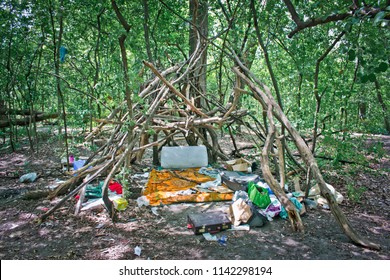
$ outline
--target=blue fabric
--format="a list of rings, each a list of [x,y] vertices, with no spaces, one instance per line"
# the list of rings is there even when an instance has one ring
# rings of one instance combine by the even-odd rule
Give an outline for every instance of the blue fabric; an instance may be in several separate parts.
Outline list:
[[[300,212],[303,207],[303,205],[294,197],[292,197],[291,196],[290,201],[292,201],[295,207],[297,208],[298,212]],[[282,210],[280,214],[279,214],[281,218],[286,219],[288,218],[288,214],[284,207],[282,205]]]
[[[65,62],[65,58],[67,53],[67,51],[66,47],[62,46],[61,46],[59,51],[60,53],[60,60],[62,63]]]
[[[73,166],[75,171],[79,169],[84,166],[85,162],[87,161],[85,160],[78,160],[74,162]]]

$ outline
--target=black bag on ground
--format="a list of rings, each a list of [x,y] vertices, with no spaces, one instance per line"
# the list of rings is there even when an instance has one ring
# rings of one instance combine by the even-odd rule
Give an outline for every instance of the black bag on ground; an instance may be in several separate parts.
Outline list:
[[[248,225],[249,223],[250,227],[261,227],[265,225],[268,221],[267,218],[260,213],[259,212],[257,208],[251,203],[248,204],[251,206],[252,213],[253,213],[251,218],[248,221]]]

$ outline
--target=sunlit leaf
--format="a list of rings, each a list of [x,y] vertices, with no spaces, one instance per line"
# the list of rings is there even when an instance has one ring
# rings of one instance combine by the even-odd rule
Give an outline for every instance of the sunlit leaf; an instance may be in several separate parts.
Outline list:
[[[375,26],[380,22],[382,21],[385,16],[385,12],[383,11],[380,12],[376,15],[374,19],[373,24]]]

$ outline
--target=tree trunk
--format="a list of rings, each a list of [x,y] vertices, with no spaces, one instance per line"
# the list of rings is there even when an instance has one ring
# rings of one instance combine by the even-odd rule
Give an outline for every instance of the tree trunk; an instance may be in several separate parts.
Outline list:
[[[313,137],[312,148],[311,150],[312,154],[315,154],[315,151],[318,133],[318,121],[321,105],[321,103],[322,97],[325,91],[323,93],[319,94],[319,77],[320,65],[321,63],[335,46],[341,39],[344,35],[345,33],[344,31],[339,34],[339,35],[333,42],[326,50],[317,61],[316,63],[316,67],[314,77],[314,94],[316,102],[316,109],[314,118],[313,131]]]
[[[381,106],[383,112],[384,120],[384,128],[386,129],[387,133],[390,133],[390,126],[389,115],[387,107],[383,100],[383,98],[382,96],[379,82],[376,79],[375,81],[375,85],[377,94],[377,98],[379,103]]]
[[[56,83],[56,87],[58,102],[58,117],[62,116],[62,118],[64,125],[64,137],[66,152],[67,168],[69,168],[69,150],[68,143],[67,124],[65,104],[64,96],[62,90],[61,86],[60,71],[60,63],[59,52],[61,45],[62,41],[63,29],[63,0],[61,0],[59,4],[60,5],[59,10],[59,28],[58,41],[57,37],[55,24],[53,7],[51,1],[49,7],[53,39],[53,58],[55,70]],[[61,134],[61,125],[59,120],[58,124],[59,128],[59,134]]]
[[[198,40],[200,40],[201,49],[202,51],[200,59],[198,61],[194,71],[190,75],[190,91],[189,89],[190,99],[194,98],[194,105],[199,108],[203,107],[204,100],[201,96],[201,94],[205,95],[207,92],[207,48],[208,26],[208,0],[190,0],[189,7],[189,11],[191,19],[191,23],[189,34],[189,56],[194,55],[194,52],[197,51]]]

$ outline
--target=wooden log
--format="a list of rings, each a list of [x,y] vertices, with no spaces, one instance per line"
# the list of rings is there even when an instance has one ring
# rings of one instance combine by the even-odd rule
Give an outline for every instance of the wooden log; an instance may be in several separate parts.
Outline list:
[[[12,120],[0,120],[0,128],[4,128],[12,126],[28,126],[30,122],[30,117],[26,117],[24,118]],[[54,119],[59,117],[59,114],[57,113],[52,113],[48,114],[39,114],[35,116],[35,122],[39,122],[50,119]]]

